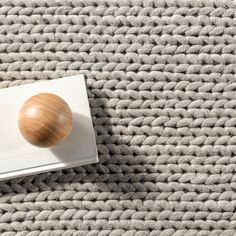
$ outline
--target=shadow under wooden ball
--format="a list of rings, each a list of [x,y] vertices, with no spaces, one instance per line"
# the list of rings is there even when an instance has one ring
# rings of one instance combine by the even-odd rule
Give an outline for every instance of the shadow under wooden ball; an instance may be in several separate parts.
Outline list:
[[[22,135],[27,141],[33,145],[40,147],[51,147],[61,143],[67,139],[70,134],[72,130],[72,113],[70,108],[66,102],[63,99],[56,95],[48,93],[42,93],[34,96],[28,99],[23,105],[20,110],[18,120],[18,124],[20,131]]]

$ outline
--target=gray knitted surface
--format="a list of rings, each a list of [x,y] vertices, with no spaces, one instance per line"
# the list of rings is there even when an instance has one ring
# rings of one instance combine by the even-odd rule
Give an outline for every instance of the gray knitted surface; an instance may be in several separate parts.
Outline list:
[[[89,97],[98,148],[100,163],[76,168],[6,181],[0,183],[0,236],[23,236],[48,235],[125,236],[236,235],[236,109],[236,5],[233,1],[203,0],[160,0],[156,1],[124,0],[34,1],[16,1],[0,1],[0,83],[1,88],[82,73],[86,76]]]

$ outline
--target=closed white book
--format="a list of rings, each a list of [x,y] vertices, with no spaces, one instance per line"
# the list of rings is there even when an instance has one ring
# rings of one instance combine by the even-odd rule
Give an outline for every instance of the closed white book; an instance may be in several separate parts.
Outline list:
[[[66,168],[90,164],[98,162],[96,143],[86,88],[85,80],[83,75],[78,75],[59,79],[39,82],[0,90],[0,176],[0,180],[12,178]],[[18,116],[20,108],[27,99],[39,93],[52,93],[59,96],[67,102],[71,109],[73,114],[73,127],[72,132],[68,139],[63,143],[51,148],[42,148],[36,147],[28,143],[22,136],[18,127]]]

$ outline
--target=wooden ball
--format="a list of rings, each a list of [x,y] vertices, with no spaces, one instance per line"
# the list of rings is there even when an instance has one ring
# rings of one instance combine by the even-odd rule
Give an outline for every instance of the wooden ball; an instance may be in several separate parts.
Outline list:
[[[70,134],[72,130],[72,113],[70,108],[66,102],[63,99],[56,95],[48,93],[42,93],[34,96],[30,98],[25,102],[20,110],[18,120],[18,125],[21,133],[24,138],[30,143],[36,146],[41,147],[50,147],[62,143]]]

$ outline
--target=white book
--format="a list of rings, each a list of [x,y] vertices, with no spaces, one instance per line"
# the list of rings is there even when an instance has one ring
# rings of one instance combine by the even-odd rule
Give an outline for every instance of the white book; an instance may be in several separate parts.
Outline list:
[[[98,162],[98,158],[95,137],[92,122],[86,87],[85,80],[83,75],[79,75],[58,79],[39,82],[10,88],[0,89],[0,176],[0,180],[12,178],[66,168],[90,164]],[[66,101],[70,107],[73,113],[73,127],[72,132],[68,139],[63,143],[51,148],[38,148],[28,143],[22,136],[18,127],[18,115],[21,107],[27,99],[36,94],[45,92],[56,94]]]

